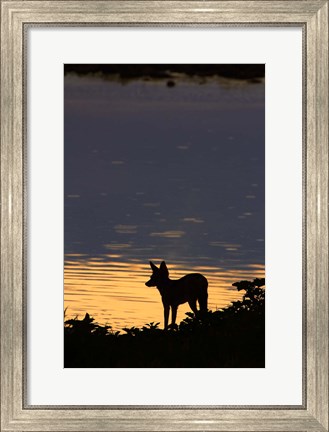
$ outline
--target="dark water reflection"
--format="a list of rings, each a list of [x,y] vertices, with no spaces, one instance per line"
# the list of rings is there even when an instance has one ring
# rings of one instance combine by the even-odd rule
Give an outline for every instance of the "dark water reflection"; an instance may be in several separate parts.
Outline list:
[[[67,75],[65,81],[65,303],[71,313],[87,311],[99,316],[102,320],[115,321],[120,328],[120,323],[144,324],[152,311],[144,316],[131,289],[146,280],[149,273],[147,266],[149,259],[163,259],[180,274],[195,268],[213,274],[220,272],[222,276],[218,285],[227,303],[237,295],[229,289],[230,283],[245,277],[255,277],[264,274],[265,188],[264,83],[250,84],[233,81],[210,81],[201,85],[192,81],[177,80],[175,86],[170,88],[162,82],[148,82],[138,81],[123,85],[114,81]],[[120,302],[120,295],[126,299],[120,306],[107,304],[102,313],[97,306],[99,298]],[[159,302],[158,297],[148,298],[148,291],[143,301]],[[138,281],[133,279],[135,272],[141,276]],[[115,295],[109,287],[118,289]],[[86,292],[82,288],[88,280]],[[95,310],[90,310],[91,301]]]

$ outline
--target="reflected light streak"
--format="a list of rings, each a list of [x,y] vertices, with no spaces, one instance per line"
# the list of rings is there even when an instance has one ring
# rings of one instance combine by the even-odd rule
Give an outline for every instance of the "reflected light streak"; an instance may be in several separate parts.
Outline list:
[[[109,260],[97,261],[92,258],[86,259],[78,256],[76,261],[72,261],[72,255],[69,255],[64,267],[64,308],[67,308],[66,319],[74,317],[78,315],[80,319],[88,312],[98,323],[111,325],[113,330],[120,330],[124,327],[140,327],[150,322],[160,322],[160,327],[163,328],[163,309],[160,295],[157,289],[146,287],[145,283],[151,275],[151,270],[148,263],[125,262]],[[264,266],[260,264],[250,264],[247,269],[232,269],[228,270],[210,266],[193,266],[184,263],[174,264],[168,263],[171,279],[177,279],[188,273],[199,272],[206,276],[209,284],[208,291],[209,296],[208,308],[214,310],[226,307],[233,301],[242,298],[243,292],[238,292],[231,284],[244,279],[252,280],[257,277],[264,277]],[[177,323],[185,318],[185,313],[191,311],[187,303],[179,306]]]

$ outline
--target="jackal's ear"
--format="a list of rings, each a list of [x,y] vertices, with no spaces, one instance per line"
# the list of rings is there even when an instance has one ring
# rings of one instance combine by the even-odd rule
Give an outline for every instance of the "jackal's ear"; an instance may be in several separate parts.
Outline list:
[[[157,266],[151,261],[150,262],[150,266],[153,271],[159,270]]]
[[[168,269],[166,265],[165,261],[162,261],[160,265],[160,270],[164,272],[165,271],[167,273],[169,273]]]

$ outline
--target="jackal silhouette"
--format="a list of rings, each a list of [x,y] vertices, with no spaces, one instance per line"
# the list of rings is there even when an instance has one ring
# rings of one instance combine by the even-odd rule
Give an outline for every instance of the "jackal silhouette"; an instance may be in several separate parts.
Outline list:
[[[207,290],[208,286],[208,281],[202,274],[196,273],[188,274],[177,280],[171,280],[169,277],[169,272],[165,262],[161,262],[160,269],[150,260],[150,265],[153,273],[149,281],[144,284],[149,287],[157,287],[161,295],[164,311],[164,329],[168,328],[169,312],[171,307],[172,315],[172,319],[171,326],[174,326],[176,321],[177,311],[179,305],[187,302],[194,313],[197,314],[197,300],[200,307],[200,311],[207,311],[207,306],[208,294]]]

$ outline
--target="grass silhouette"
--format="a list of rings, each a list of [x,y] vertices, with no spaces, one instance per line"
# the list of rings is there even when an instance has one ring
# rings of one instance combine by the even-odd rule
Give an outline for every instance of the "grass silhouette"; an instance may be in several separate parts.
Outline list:
[[[73,367],[97,368],[110,367],[187,367],[235,368],[240,367],[256,368],[265,367],[265,279],[254,279],[254,281],[242,281],[232,284],[239,290],[245,290],[242,301],[236,301],[226,308],[220,310],[186,314],[186,318],[174,328],[163,330],[159,329],[159,323],[149,323],[141,328],[133,327],[123,329],[124,333],[112,331],[111,326],[102,326],[94,322],[93,318],[87,313],[83,319],[69,319],[64,322],[64,367],[68,368]]]

